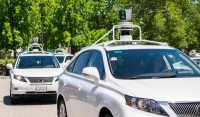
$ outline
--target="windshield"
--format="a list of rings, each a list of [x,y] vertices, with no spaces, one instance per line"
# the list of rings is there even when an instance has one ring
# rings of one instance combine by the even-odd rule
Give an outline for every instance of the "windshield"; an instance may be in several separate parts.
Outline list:
[[[182,53],[178,50],[166,49],[135,49],[133,50],[123,50],[107,51],[107,55],[111,73],[112,73],[115,78],[122,78],[124,79],[129,78],[127,79],[133,78],[131,79],[138,78],[161,78],[166,77],[164,78],[175,77],[185,77],[200,76],[200,68],[188,57]]]
[[[64,56],[54,56],[58,59],[59,63],[63,63],[64,59]]]
[[[20,56],[18,60],[17,66],[16,67],[21,69],[32,68],[58,68],[60,67],[59,64],[54,56]]]

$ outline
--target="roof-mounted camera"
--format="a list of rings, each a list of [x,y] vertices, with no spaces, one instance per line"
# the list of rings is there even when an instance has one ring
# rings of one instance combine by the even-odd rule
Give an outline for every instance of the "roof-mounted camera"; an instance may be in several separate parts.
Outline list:
[[[44,50],[43,49],[43,45],[38,43],[38,37],[34,37],[33,39],[33,43],[28,45],[28,48],[24,51],[27,52],[43,52]]]
[[[63,51],[61,47],[61,44],[59,44],[57,50],[56,48],[55,53],[63,53]]]
[[[119,16],[121,21],[118,25],[114,25],[112,29],[110,30],[95,42],[91,45],[94,46],[92,45],[97,45],[97,44],[105,47],[106,46],[116,43],[127,42],[131,42],[131,44],[136,44],[140,42],[142,42],[152,44],[166,46],[168,46],[168,44],[166,43],[154,41],[147,40],[143,40],[142,37],[142,32],[140,26],[137,25],[132,23],[133,22],[130,22],[132,14],[132,10],[130,9],[125,9],[123,10],[119,10]],[[135,28],[137,28],[139,31],[139,41],[138,39],[134,40],[133,41],[132,36],[130,32]],[[102,39],[109,35],[111,32],[112,34],[112,39],[114,39],[107,42],[99,43]],[[118,29],[120,36],[119,34],[119,39],[115,39],[116,36],[115,29]]]
[[[119,16],[121,21],[119,25],[120,36],[120,40],[132,40],[132,36],[130,32],[133,30],[133,23],[128,21],[132,20],[131,19],[132,13],[132,9],[122,9],[120,10],[119,11]]]
[[[113,37],[112,35],[113,41],[118,41],[118,40],[115,39],[115,29],[118,29],[119,33],[119,41],[131,41],[133,40],[132,37],[131,33],[130,32],[135,28],[139,29],[139,40],[142,40],[142,34],[140,26],[136,25],[131,22],[130,22],[132,15],[132,9],[123,9],[119,10],[119,17],[121,21],[118,25],[114,25],[112,29],[105,34],[94,43],[92,44],[94,45],[96,44],[106,36],[110,34],[111,33],[113,33]]]
[[[123,9],[119,10],[119,15],[120,19],[122,22],[126,21],[130,21],[131,19],[132,13],[132,9]]]

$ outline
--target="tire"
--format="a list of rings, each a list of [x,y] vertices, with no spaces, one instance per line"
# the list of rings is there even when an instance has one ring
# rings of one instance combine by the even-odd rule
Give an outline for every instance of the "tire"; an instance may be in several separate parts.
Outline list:
[[[16,104],[18,104],[18,99],[17,99],[10,97],[10,101],[11,105]]]
[[[58,113],[58,117],[67,117],[66,104],[65,106],[64,99],[62,99],[59,103]]]
[[[12,95],[10,90],[10,102],[11,106],[13,104],[18,104],[18,99],[13,98],[11,95]]]
[[[114,117],[110,114],[107,114],[102,117]]]

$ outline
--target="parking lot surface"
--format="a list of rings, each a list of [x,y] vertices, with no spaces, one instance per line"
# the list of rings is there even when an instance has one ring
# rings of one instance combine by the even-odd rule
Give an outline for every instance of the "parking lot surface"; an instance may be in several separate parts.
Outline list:
[[[15,105],[11,105],[10,103],[9,92],[9,84],[10,80],[8,76],[0,76],[0,117],[27,117],[57,117],[56,110],[56,106],[55,99],[43,99],[39,98],[31,99],[23,99],[19,100],[19,104]]]

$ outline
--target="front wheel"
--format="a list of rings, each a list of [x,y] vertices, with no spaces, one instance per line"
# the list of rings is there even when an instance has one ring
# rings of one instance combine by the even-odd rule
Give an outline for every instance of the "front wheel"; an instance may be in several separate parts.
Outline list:
[[[67,117],[66,107],[64,101],[64,99],[62,99],[59,104],[59,108],[58,111],[59,109],[58,117]]]
[[[10,97],[10,103],[13,104],[18,104],[18,99],[17,99]]]
[[[11,95],[12,95],[10,90],[10,102],[11,106],[13,104],[18,104],[18,99],[13,98]]]

